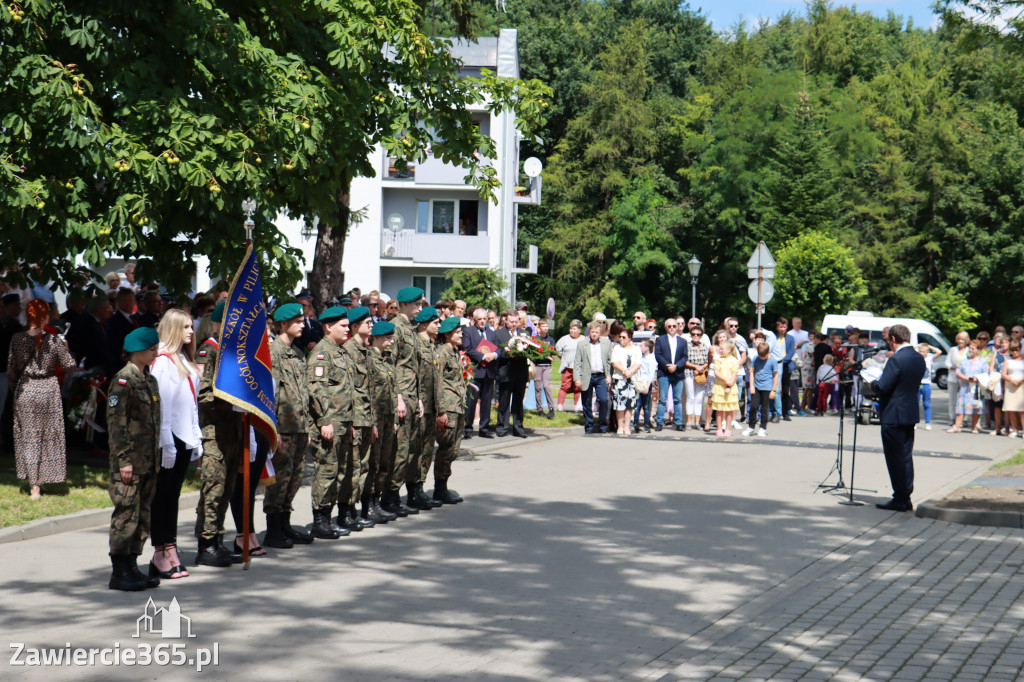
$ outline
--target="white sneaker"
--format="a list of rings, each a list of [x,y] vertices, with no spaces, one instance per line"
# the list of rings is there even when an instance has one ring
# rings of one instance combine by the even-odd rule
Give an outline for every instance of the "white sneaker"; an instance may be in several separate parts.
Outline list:
[[[924,429],[929,431],[932,430],[932,426],[930,423],[926,423],[928,424],[925,424]]]
[[[752,432],[753,434],[753,429],[749,428],[744,429],[742,433],[742,436],[747,437],[751,436]]]
[[[732,428],[740,429],[740,424],[737,420],[733,420],[732,423]]]
[[[759,428],[757,432],[757,436],[760,437],[766,437],[766,432],[763,428]]]

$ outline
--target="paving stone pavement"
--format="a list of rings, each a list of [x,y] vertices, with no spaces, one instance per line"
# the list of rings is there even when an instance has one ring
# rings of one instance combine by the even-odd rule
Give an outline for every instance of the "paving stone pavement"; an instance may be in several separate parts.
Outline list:
[[[0,554],[0,639],[35,647],[126,647],[163,640],[132,637],[147,596],[165,607],[174,596],[197,634],[187,647],[219,645],[220,664],[201,673],[207,679],[463,681],[741,679],[1016,679],[1024,661],[1024,644],[1017,644],[1024,612],[1021,541],[1024,531],[957,526],[878,510],[871,503],[888,498],[884,461],[870,449],[857,459],[857,482],[864,507],[839,506],[837,496],[816,492],[834,457],[834,418],[773,425],[772,433],[801,445],[750,440],[719,441],[685,436],[642,439],[572,436],[500,448],[456,461],[452,484],[468,501],[330,542],[284,551],[254,561],[250,570],[195,568],[184,581],[166,581],[156,591],[128,594],[107,590],[106,531],[101,527],[3,545]],[[975,478],[1015,448],[1007,438],[961,438],[930,432],[920,435],[916,500],[921,501]],[[0,679],[192,679],[196,673],[183,668],[23,667],[0,660]],[[191,559],[193,514],[182,512],[178,542]],[[309,523],[308,489],[301,490],[293,521]],[[877,446],[877,427],[860,432],[866,447]]]

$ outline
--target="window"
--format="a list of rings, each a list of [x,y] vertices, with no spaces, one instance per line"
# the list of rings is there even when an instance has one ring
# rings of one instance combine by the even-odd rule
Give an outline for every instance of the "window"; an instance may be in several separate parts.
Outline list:
[[[458,222],[459,230],[457,234],[471,236],[478,236],[479,201],[475,200],[463,200],[459,202]]]
[[[425,234],[430,232],[429,226],[430,202],[426,200],[417,200],[417,222],[416,231],[421,234]]]
[[[456,221],[456,202],[445,200],[432,201],[432,216],[431,220],[432,230],[433,234],[450,234],[454,233]]]
[[[438,277],[430,277],[430,282],[429,301],[439,301],[443,293],[451,287],[451,281],[443,277]]]
[[[412,286],[419,288],[423,290],[428,294],[427,287],[427,277],[423,276],[414,276],[412,279]]]

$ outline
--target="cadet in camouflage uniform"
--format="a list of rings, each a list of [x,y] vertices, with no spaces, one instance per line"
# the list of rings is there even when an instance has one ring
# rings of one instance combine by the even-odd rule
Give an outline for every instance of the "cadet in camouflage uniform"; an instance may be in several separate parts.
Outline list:
[[[369,309],[361,306],[351,308],[348,313],[350,337],[344,344],[342,349],[348,357],[352,372],[352,424],[353,434],[344,476],[339,494],[339,514],[338,525],[356,531],[375,526],[375,522],[369,515],[361,516],[355,506],[361,502],[367,475],[372,444],[377,439],[377,431],[368,343],[372,326]],[[364,506],[368,512],[368,502]]]
[[[295,543],[306,544],[313,542],[313,536],[291,526],[290,517],[293,510],[292,503],[301,485],[312,426],[308,413],[309,397],[305,355],[293,343],[303,333],[304,308],[298,303],[288,303],[277,307],[272,318],[279,326],[277,335],[270,345],[271,358],[275,389],[277,426],[281,441],[273,459],[276,479],[274,483],[266,488],[263,506],[267,519],[267,530],[262,544],[274,548],[291,548]]]
[[[465,426],[466,394],[466,385],[462,375],[462,364],[459,353],[462,343],[462,331],[458,317],[449,317],[440,325],[439,333],[444,341],[439,352],[439,363],[443,387],[440,412],[437,418],[438,438],[439,445],[434,465],[434,485],[433,500],[445,504],[456,504],[464,500],[457,492],[448,488],[447,483],[451,473],[451,464],[458,456]]]
[[[399,422],[395,463],[386,489],[382,491],[382,506],[387,512],[414,514],[418,513],[417,509],[403,505],[399,488],[410,479],[408,474],[415,471],[416,446],[419,440],[420,419],[422,415],[422,404],[419,399],[418,369],[419,359],[417,334],[409,320],[422,310],[424,291],[416,287],[407,287],[400,290],[396,297],[399,304],[399,313],[393,320],[395,327],[395,340],[392,353],[396,366],[397,415]],[[415,481],[414,473],[410,478]]]
[[[410,468],[407,472],[408,505],[425,511],[442,505],[425,494],[423,487],[433,461],[437,433],[436,422],[441,401],[441,387],[440,374],[436,352],[436,338],[439,325],[439,313],[434,307],[424,307],[413,320],[417,325],[420,358],[419,365],[419,377],[420,397],[423,408],[415,468]]]
[[[109,388],[106,417],[109,436],[110,474],[109,494],[114,506],[110,527],[109,547],[113,570],[109,583],[111,589],[136,591],[160,585],[160,577],[146,577],[139,570],[136,562],[149,535],[152,503],[156,489],[156,475],[160,454],[159,439],[161,419],[158,384],[148,371],[157,354],[159,337],[155,329],[146,327],[137,329],[125,337],[122,348],[129,354],[129,362],[115,374]]]
[[[380,505],[380,493],[386,489],[394,467],[396,447],[396,435],[398,422],[396,417],[397,395],[395,388],[395,369],[391,354],[395,325],[385,320],[373,324],[369,357],[371,362],[371,381],[374,387],[374,404],[377,421],[378,436],[372,447],[366,484],[364,488],[364,517],[366,516],[365,501],[369,495],[370,511],[375,521],[385,523],[395,519],[399,515],[383,510]],[[402,511],[403,517],[408,515]]]
[[[196,354],[196,362],[202,374],[198,396],[199,420],[202,431],[203,448],[200,497],[197,509],[196,534],[199,546],[196,564],[225,568],[235,562],[232,555],[222,544],[224,519],[231,499],[243,451],[243,415],[228,402],[213,396],[213,384],[219,348],[217,340],[211,336],[200,345]],[[226,303],[223,299],[214,309],[210,319],[217,325],[215,335],[219,333]]]
[[[352,369],[348,356],[341,347],[348,335],[349,325],[346,308],[335,306],[324,311],[319,319],[323,326],[324,336],[311,352],[307,361],[307,379],[309,383],[309,412],[314,428],[312,442],[314,469],[311,495],[314,518],[312,532],[315,538],[336,539],[348,535],[350,531],[335,524],[331,516],[345,472],[352,440]]]

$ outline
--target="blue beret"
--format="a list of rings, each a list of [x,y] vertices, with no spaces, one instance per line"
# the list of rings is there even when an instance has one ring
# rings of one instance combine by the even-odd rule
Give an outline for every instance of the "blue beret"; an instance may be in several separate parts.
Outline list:
[[[273,321],[280,322],[293,319],[297,317],[303,316],[304,312],[302,305],[298,303],[289,303],[278,306],[273,313]]]
[[[446,318],[441,324],[439,330],[439,334],[445,334],[451,332],[460,327],[460,318],[453,316]]]
[[[371,335],[375,337],[393,334],[396,326],[391,322],[385,321],[379,321],[373,325],[372,331]]]
[[[348,309],[338,306],[327,308],[319,317],[319,321],[325,323],[332,323],[347,317],[348,313]]]
[[[360,306],[352,308],[348,313],[348,318],[351,324],[356,325],[358,324],[370,316],[369,308]]]
[[[226,305],[226,299],[221,299],[216,305],[211,315],[211,321],[219,323],[223,321],[224,312]]]
[[[418,301],[424,298],[424,293],[423,289],[416,287],[405,287],[399,291],[396,297],[399,303],[410,303]]]
[[[414,317],[412,321],[418,324],[432,321],[439,318],[438,312],[434,307],[426,306]]]
[[[123,347],[124,351],[128,353],[132,353],[146,350],[159,344],[159,336],[156,329],[148,327],[140,327],[127,335],[124,340]]]

